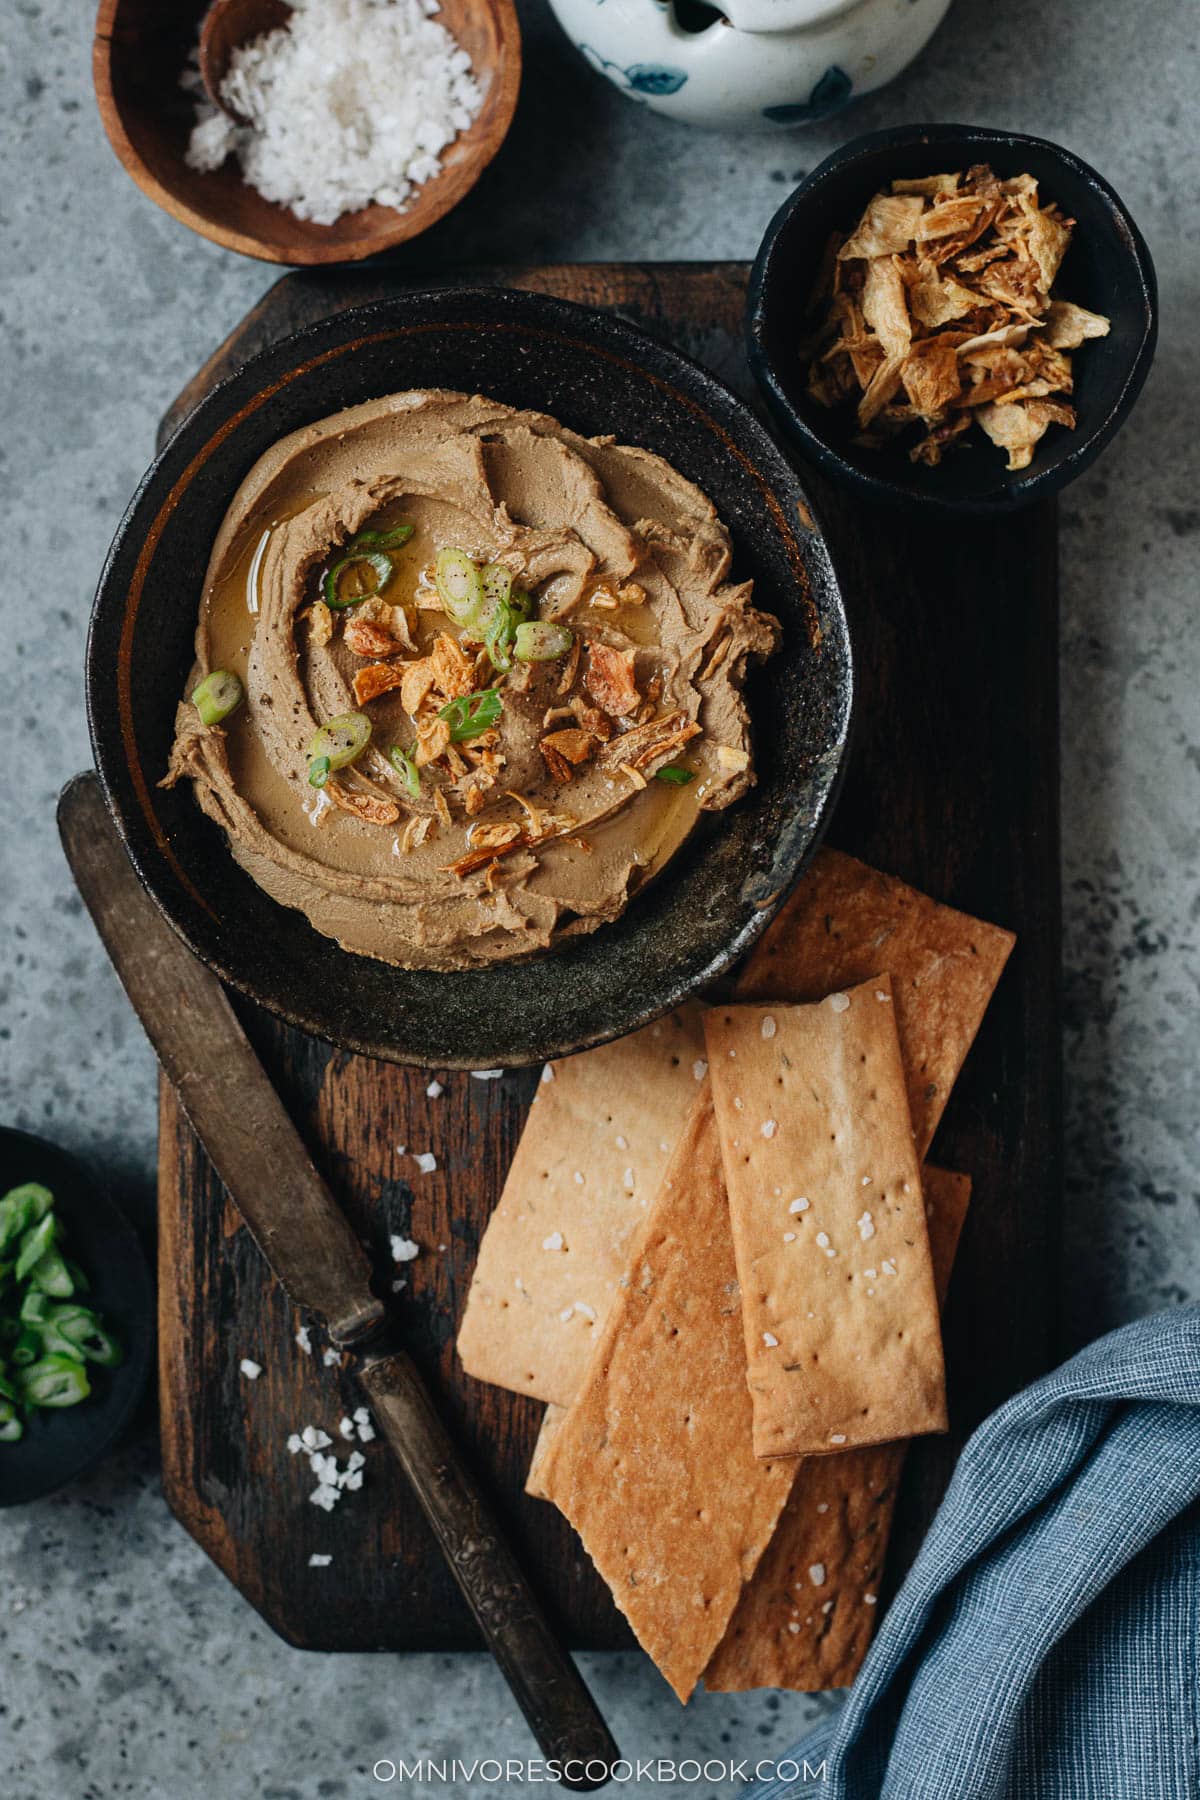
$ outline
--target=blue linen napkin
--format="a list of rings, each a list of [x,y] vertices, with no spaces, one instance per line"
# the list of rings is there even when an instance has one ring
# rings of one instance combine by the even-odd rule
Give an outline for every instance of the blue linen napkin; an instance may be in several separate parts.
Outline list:
[[[919,1556],[890,1609],[845,1704],[789,1753],[801,1776],[754,1784],[742,1800],[1079,1800],[1199,1800],[1200,1778],[1200,1305],[1172,1309],[1111,1333],[1005,1404],[969,1440]]]

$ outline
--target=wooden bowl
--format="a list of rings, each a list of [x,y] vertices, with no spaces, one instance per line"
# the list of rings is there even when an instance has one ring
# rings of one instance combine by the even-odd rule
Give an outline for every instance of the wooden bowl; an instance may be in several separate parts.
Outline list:
[[[376,205],[344,215],[330,226],[304,221],[244,183],[233,159],[211,174],[189,169],[184,154],[194,118],[193,99],[179,87],[179,76],[195,43],[208,0],[186,0],[169,8],[157,0],[100,0],[93,49],[93,73],[101,120],[121,163],[146,194],[171,215],[226,248],[270,262],[303,265],[358,261],[411,239],[447,214],[470,190],[501,145],[515,110],[521,67],[520,33],[513,0],[441,0],[439,19],[467,51],[484,92],[484,104],[471,126],[443,153],[441,174],[419,187],[404,211]]]

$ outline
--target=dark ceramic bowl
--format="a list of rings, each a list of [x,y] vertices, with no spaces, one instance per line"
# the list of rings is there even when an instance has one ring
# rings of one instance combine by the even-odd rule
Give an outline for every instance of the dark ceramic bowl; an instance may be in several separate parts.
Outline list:
[[[144,886],[195,953],[229,982],[280,1016],[343,1046],[398,1061],[456,1067],[519,1066],[606,1041],[651,1020],[726,969],[757,937],[814,848],[831,805],[849,727],[851,672],[845,617],[832,567],[798,477],[751,413],[708,373],[614,316],[525,292],[458,289],[405,296],[338,315],[272,347],[204,398],[149,470],[118,531],[96,596],[87,655],[88,710],[96,762],[111,810]],[[756,602],[783,620],[783,645],[748,688],[761,779],[748,797],[725,814],[706,817],[677,856],[617,922],[539,958],[462,973],[407,972],[344,951],[263,893],[236,864],[219,829],[202,815],[187,783],[167,793],[155,786],[166,767],[176,702],[187,676],[208,553],[235,489],[260,454],[285,433],[344,407],[407,387],[459,388],[549,412],[582,434],[609,433],[662,454],[709,495],[733,533],[736,575],[754,578]]]
[[[831,477],[874,499],[957,512],[1004,511],[1056,492],[1081,473],[1112,438],[1132,407],[1148,373],[1157,337],[1157,288],[1152,260],[1141,234],[1113,189],[1081,159],[1047,140],[1004,131],[953,125],[906,126],[860,137],[821,163],[784,203],[769,226],[752,272],[747,311],[747,344],[750,363],[784,435]],[[1077,428],[1050,427],[1026,470],[1008,473],[1003,451],[990,444],[978,429],[936,469],[910,463],[903,443],[876,450],[853,446],[854,417],[852,409],[825,410],[808,399],[798,345],[803,311],[831,232],[850,229],[871,197],[895,179],[962,169],[986,161],[1004,178],[1028,171],[1037,178],[1043,202],[1055,200],[1078,224],[1055,286],[1055,294],[1111,318],[1110,335],[1086,342],[1073,356]]]
[[[35,1500],[79,1477],[107,1454],[129,1422],[145,1387],[154,1343],[154,1297],[150,1273],[136,1235],[120,1211],[76,1159],[49,1141],[13,1128],[0,1128],[0,1196],[23,1182],[36,1181],[51,1189],[66,1233],[66,1254],[81,1266],[91,1285],[85,1302],[94,1307],[121,1342],[124,1360],[113,1369],[88,1369],[93,1389],[88,1399],[69,1409],[36,1411],[28,1421],[24,1437],[13,1444],[0,1444],[0,1507]]]

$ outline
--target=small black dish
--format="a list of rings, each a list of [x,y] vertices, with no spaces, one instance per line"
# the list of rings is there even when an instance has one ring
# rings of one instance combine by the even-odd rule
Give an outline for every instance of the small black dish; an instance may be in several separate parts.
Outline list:
[[[207,966],[274,1013],[345,1048],[409,1064],[463,1068],[527,1065],[612,1039],[654,1019],[726,969],[754,942],[816,846],[836,790],[850,720],[851,660],[842,596],[801,479],[750,410],[709,373],[616,316],[539,295],[495,289],[450,288],[401,296],[339,314],[269,348],[212,391],[185,420],[145,478],[116,536],[95,599],[87,656],[87,699],[93,747],[106,798],[141,881],[169,921]],[[198,809],[188,783],[162,791],[176,704],[192,662],[195,625],[210,548],[239,483],[260,455],[287,432],[353,404],[409,388],[459,388],[551,414],[585,436],[608,433],[661,454],[706,492],[733,535],[735,578],[754,578],[756,603],[783,620],[782,647],[748,684],[759,782],[729,811],[708,817],[619,920],[541,957],[458,973],[407,971],[349,953],[268,897],[236,863],[219,828]]]
[[[829,476],[874,499],[959,513],[1003,512],[1057,492],[1082,472],[1117,432],[1140,392],[1153,357],[1157,334],[1157,288],[1153,263],[1142,235],[1115,192],[1098,173],[1069,151],[1044,139],[1000,130],[949,124],[901,127],[859,137],[821,163],[788,198],[769,225],[751,275],[746,322],[748,358],[782,432]],[[1038,180],[1042,201],[1055,200],[1078,223],[1054,292],[1112,320],[1108,337],[1090,340],[1073,356],[1075,428],[1050,427],[1026,470],[1009,473],[1004,454],[977,430],[936,469],[910,463],[903,443],[877,451],[853,446],[854,413],[822,409],[807,398],[798,346],[802,314],[831,232],[851,229],[871,197],[896,179],[964,169],[985,161],[1003,178],[1029,172]]]
[[[19,1442],[0,1444],[0,1508],[25,1503],[53,1492],[94,1466],[111,1450],[133,1414],[144,1390],[154,1345],[154,1293],[150,1273],[138,1239],[122,1213],[75,1158],[49,1141],[15,1128],[0,1128],[0,1196],[24,1182],[39,1182],[51,1190],[66,1232],[66,1254],[83,1269],[91,1287],[85,1298],[119,1340],[124,1353],[122,1363],[111,1369],[88,1369],[93,1389],[88,1399],[70,1408],[34,1411]]]

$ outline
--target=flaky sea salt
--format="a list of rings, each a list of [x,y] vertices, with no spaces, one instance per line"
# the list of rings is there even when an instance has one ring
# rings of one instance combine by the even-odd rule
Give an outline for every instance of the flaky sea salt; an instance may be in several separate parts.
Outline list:
[[[289,24],[237,47],[221,89],[222,98],[248,123],[241,125],[205,98],[194,63],[182,76],[182,85],[196,96],[196,120],[186,155],[190,167],[209,172],[235,154],[247,183],[300,218],[324,224],[374,203],[403,210],[416,188],[440,173],[441,155],[478,114],[483,99],[468,54],[437,19],[437,0],[293,0]]]

